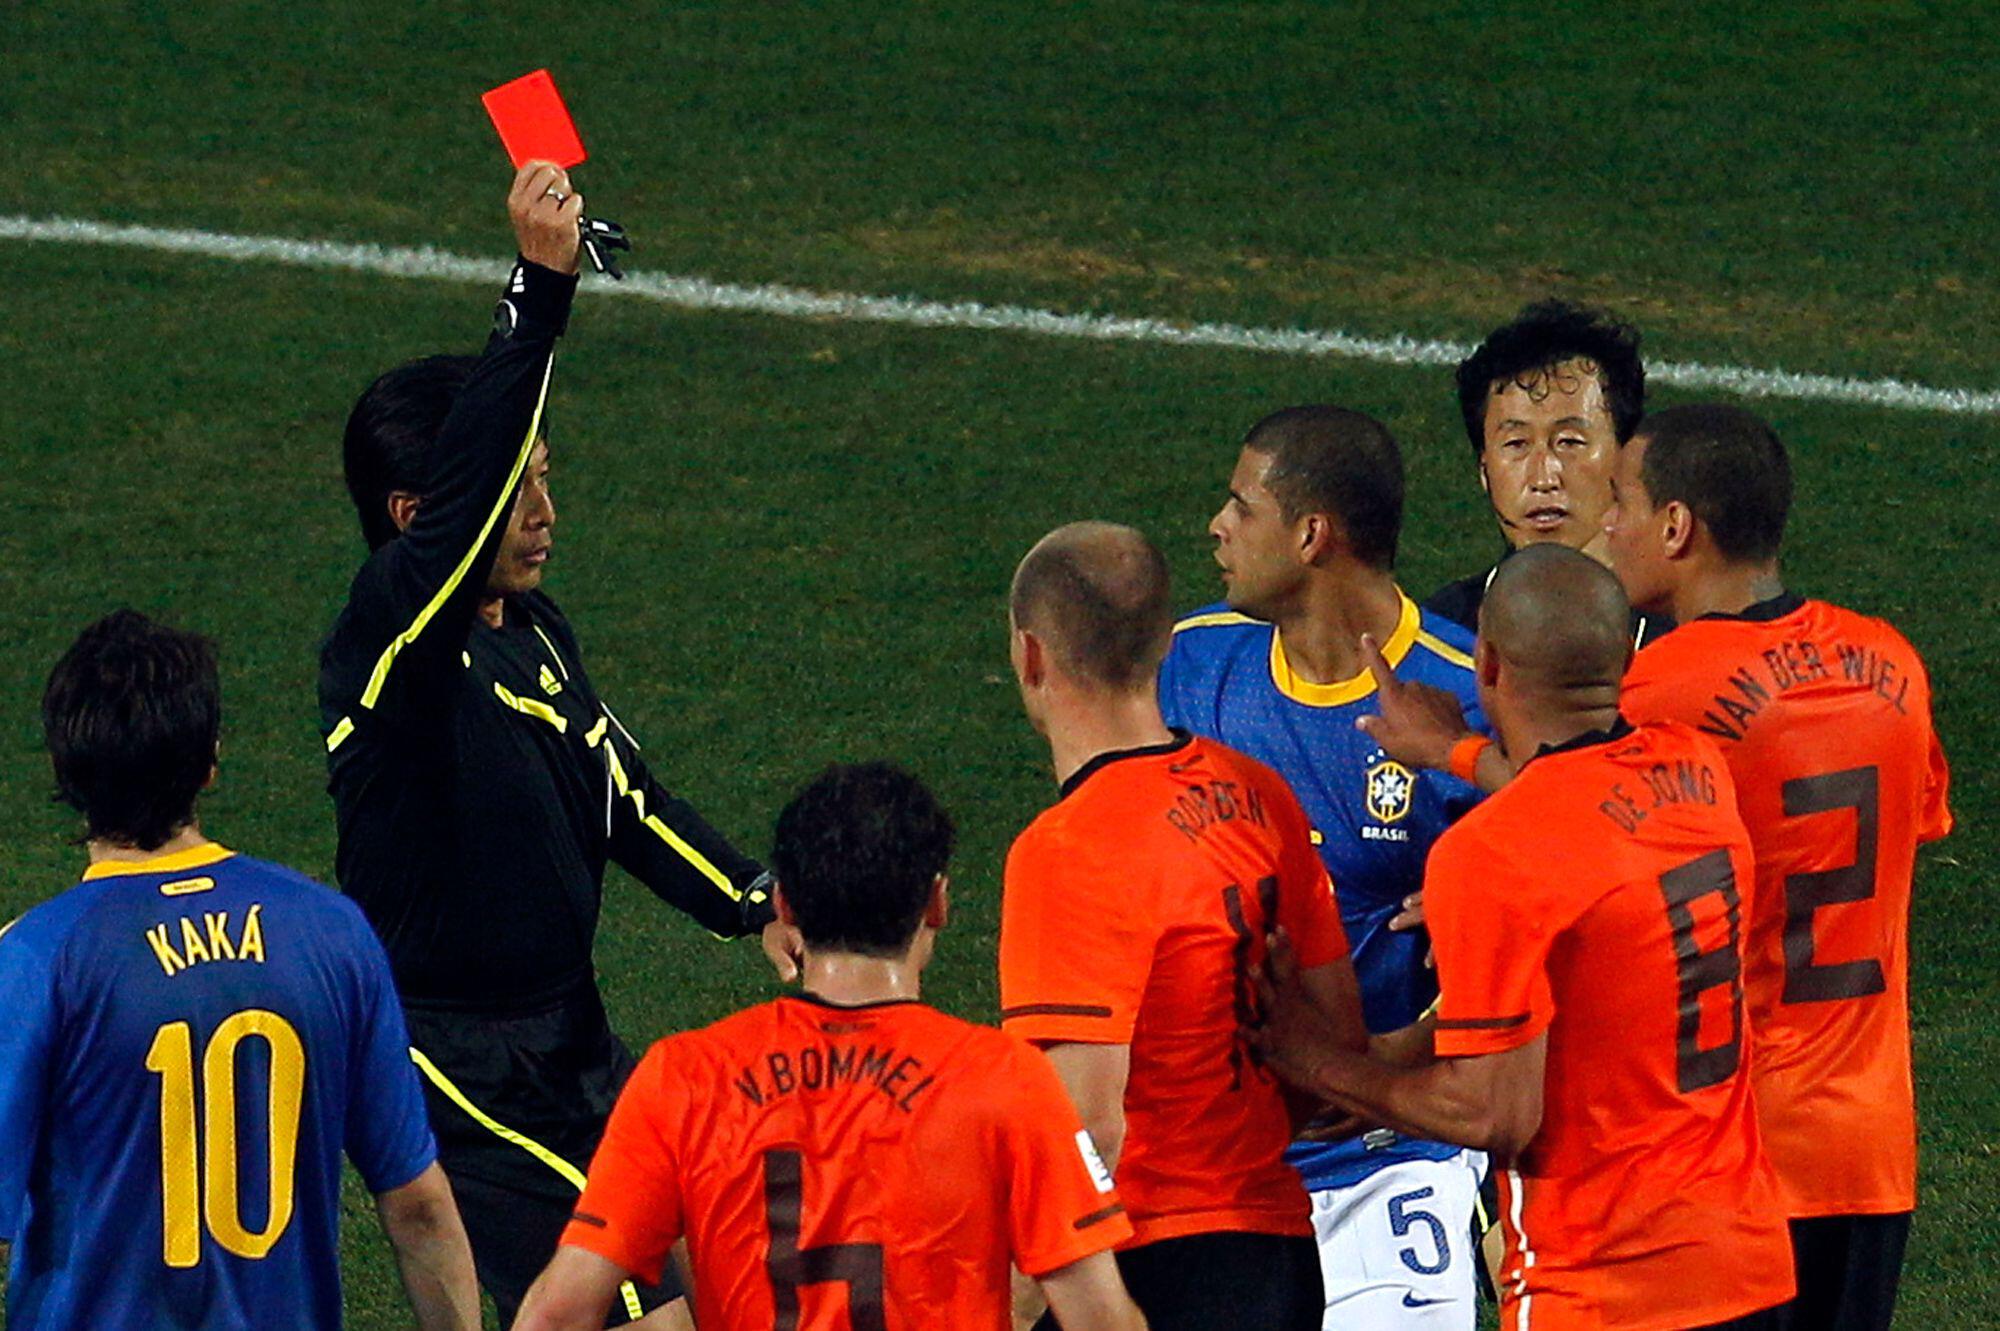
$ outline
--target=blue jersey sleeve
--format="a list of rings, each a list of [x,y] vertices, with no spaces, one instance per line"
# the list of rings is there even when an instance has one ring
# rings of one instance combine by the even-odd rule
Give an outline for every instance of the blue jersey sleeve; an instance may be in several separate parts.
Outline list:
[[[410,1053],[410,1041],[385,952],[357,911],[354,956],[360,972],[354,1054],[349,1063],[350,1079],[345,1149],[370,1192],[380,1195],[410,1182],[437,1158],[436,1143],[429,1124],[421,1084]]]
[[[1190,722],[1181,705],[1181,680],[1183,669],[1177,642],[1172,644],[1159,669],[1157,680],[1158,699],[1165,724],[1177,728],[1190,728]]]
[[[33,918],[17,922],[0,935],[0,1011],[7,1015],[0,1023],[0,1240],[14,1241],[23,1221],[29,1180],[41,1133],[51,1074],[57,1016],[54,976],[55,949]]]

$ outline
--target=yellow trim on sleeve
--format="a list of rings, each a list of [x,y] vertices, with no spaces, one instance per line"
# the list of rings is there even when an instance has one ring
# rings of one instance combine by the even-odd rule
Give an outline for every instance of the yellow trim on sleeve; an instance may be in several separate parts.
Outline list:
[[[505,706],[553,726],[559,734],[566,733],[569,720],[547,704],[534,699],[519,697],[495,680],[493,687],[496,696]]]
[[[607,732],[610,722],[608,715],[601,715],[598,721],[586,734],[584,738],[587,746],[594,748],[603,738]]]
[[[337,750],[345,740],[351,736],[355,729],[354,723],[350,717],[343,716],[326,739],[326,749],[329,754]]]
[[[505,486],[474,540],[446,581],[420,611],[409,627],[392,639],[379,658],[361,695],[360,706],[373,710],[386,683],[390,669],[402,651],[417,640],[423,630],[465,579],[479,551],[496,525],[511,506],[514,492],[533,450],[539,431],[553,368],[553,357],[551,353],[527,432]]]
[[[210,842],[186,850],[137,860],[102,860],[88,865],[81,881],[91,881],[109,877],[154,874],[204,867],[232,857],[234,852],[216,843]]]
[[[1376,691],[1373,676],[1366,668],[1348,679],[1323,684],[1312,682],[1299,677],[1290,665],[1284,651],[1281,636],[1274,627],[1271,635],[1270,670],[1274,685],[1287,698],[1308,706],[1329,707],[1348,704],[1370,696]],[[1415,602],[1399,591],[1401,609],[1398,624],[1382,647],[1382,654],[1392,669],[1400,664],[1418,638],[1420,630],[1420,611]]]
[[[1473,669],[1474,662],[1471,656],[1426,631],[1420,629],[1416,636],[1416,642],[1449,663],[1467,669]]]
[[[1246,624],[1262,622],[1240,612],[1228,611],[1192,615],[1179,621],[1173,627],[1173,632],[1177,634],[1185,630],[1239,624]]]
[[[9,920],[4,926],[0,926],[0,939],[4,939],[5,936],[19,921],[22,917],[18,916],[13,919]]]
[[[605,726],[602,721],[585,737],[591,748],[603,741],[609,773],[617,796],[631,800],[640,821],[680,856],[705,876],[731,901],[741,902],[742,893],[721,870],[656,816],[646,812],[643,790],[632,786],[613,745],[605,737]]]

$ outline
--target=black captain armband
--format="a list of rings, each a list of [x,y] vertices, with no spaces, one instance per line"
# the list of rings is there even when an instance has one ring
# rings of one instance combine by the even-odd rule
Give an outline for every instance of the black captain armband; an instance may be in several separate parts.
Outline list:
[[[776,880],[770,870],[764,870],[744,888],[740,902],[743,932],[746,936],[759,934],[777,917],[772,895]]]
[[[578,275],[560,273],[517,256],[505,293],[494,310],[494,330],[497,335],[511,339],[559,338],[566,329],[572,299],[578,284]]]

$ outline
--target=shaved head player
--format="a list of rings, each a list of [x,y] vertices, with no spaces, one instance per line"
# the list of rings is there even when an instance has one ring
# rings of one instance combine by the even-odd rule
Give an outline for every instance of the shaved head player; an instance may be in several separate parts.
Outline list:
[[[1003,1027],[1048,1051],[1116,1178],[1135,1230],[1117,1256],[1128,1286],[1154,1328],[1262,1327],[1274,1331],[1310,1331],[1320,1325],[1323,1291],[1301,1178],[1282,1158],[1295,1126],[1280,1087],[1244,1042],[1244,1025],[1255,1016],[1248,975],[1269,930],[1283,924],[1297,939],[1304,976],[1357,1049],[1364,1041],[1354,978],[1328,877],[1312,846],[1307,818],[1276,772],[1213,741],[1166,727],[1154,683],[1172,631],[1171,592],[1164,558],[1138,531],[1105,523],[1076,523],[1045,536],[1020,563],[1010,594],[1011,660],[1029,719],[1048,742],[1061,797],[1017,838],[1006,860],[1000,959]]]
[[[1441,987],[1433,1063],[1408,1069],[1349,1052],[1279,965],[1262,1047],[1289,1079],[1358,1113],[1491,1151],[1501,1172],[1501,1326],[1509,1331],[1674,1331],[1714,1327],[1776,1329],[1775,1310],[1793,1291],[1789,1234],[1752,1105],[1741,954],[1754,863],[1726,764],[1710,739],[1676,722],[1630,725],[1619,713],[1620,684],[1630,652],[1628,606],[1612,573],[1586,556],[1552,544],[1524,551],[1501,566],[1483,604],[1476,664],[1482,703],[1519,775],[1440,838],[1426,867],[1425,894]]]

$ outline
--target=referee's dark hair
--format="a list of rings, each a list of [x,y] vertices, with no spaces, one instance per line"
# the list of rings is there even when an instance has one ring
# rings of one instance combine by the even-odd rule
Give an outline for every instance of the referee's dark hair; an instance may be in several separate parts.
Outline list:
[[[121,609],[86,627],[52,670],[42,700],[42,720],[57,787],[56,798],[85,815],[88,838],[151,851],[192,822],[196,799],[215,771],[220,724],[220,694],[215,647],[207,638],[161,625],[133,610]]]
[[[1645,377],[1638,329],[1603,311],[1553,299],[1526,305],[1514,319],[1494,331],[1456,369],[1456,383],[1464,427],[1475,457],[1483,454],[1486,408],[1495,386],[1526,380],[1572,360],[1586,361],[1594,365],[1618,442],[1629,440],[1644,411]]]
[[[778,818],[772,861],[779,888],[809,948],[897,958],[907,952],[924,914],[935,880],[948,867],[956,832],[949,816],[920,779],[887,762],[831,765],[792,798]]]
[[[1069,676],[1124,692],[1152,681],[1171,643],[1173,610],[1169,569],[1163,555],[1144,534],[1132,528],[1103,521],[1072,522],[1048,534],[1029,551],[1017,570],[1010,593],[1010,615],[1014,628],[1037,633]]]
[[[370,550],[379,548],[400,534],[386,507],[389,495],[397,490],[420,496],[428,493],[436,472],[435,446],[448,415],[480,360],[473,356],[436,355],[408,362],[380,375],[359,398],[348,419],[342,448],[345,481]]]
[[[1306,405],[1279,410],[1252,425],[1242,446],[1270,458],[1263,482],[1276,498],[1287,523],[1313,512],[1329,514],[1340,522],[1352,554],[1372,567],[1388,570],[1395,564],[1404,499],[1404,466],[1397,442],[1385,426],[1362,412],[1326,405]]]
[[[1778,558],[1794,486],[1786,449],[1773,428],[1755,413],[1734,405],[1714,403],[1677,406],[1645,416],[1635,435],[1647,444],[1639,472],[1648,497],[1655,508],[1677,501],[1685,504],[1704,527],[1723,559],[1740,564],[1762,564]]]

